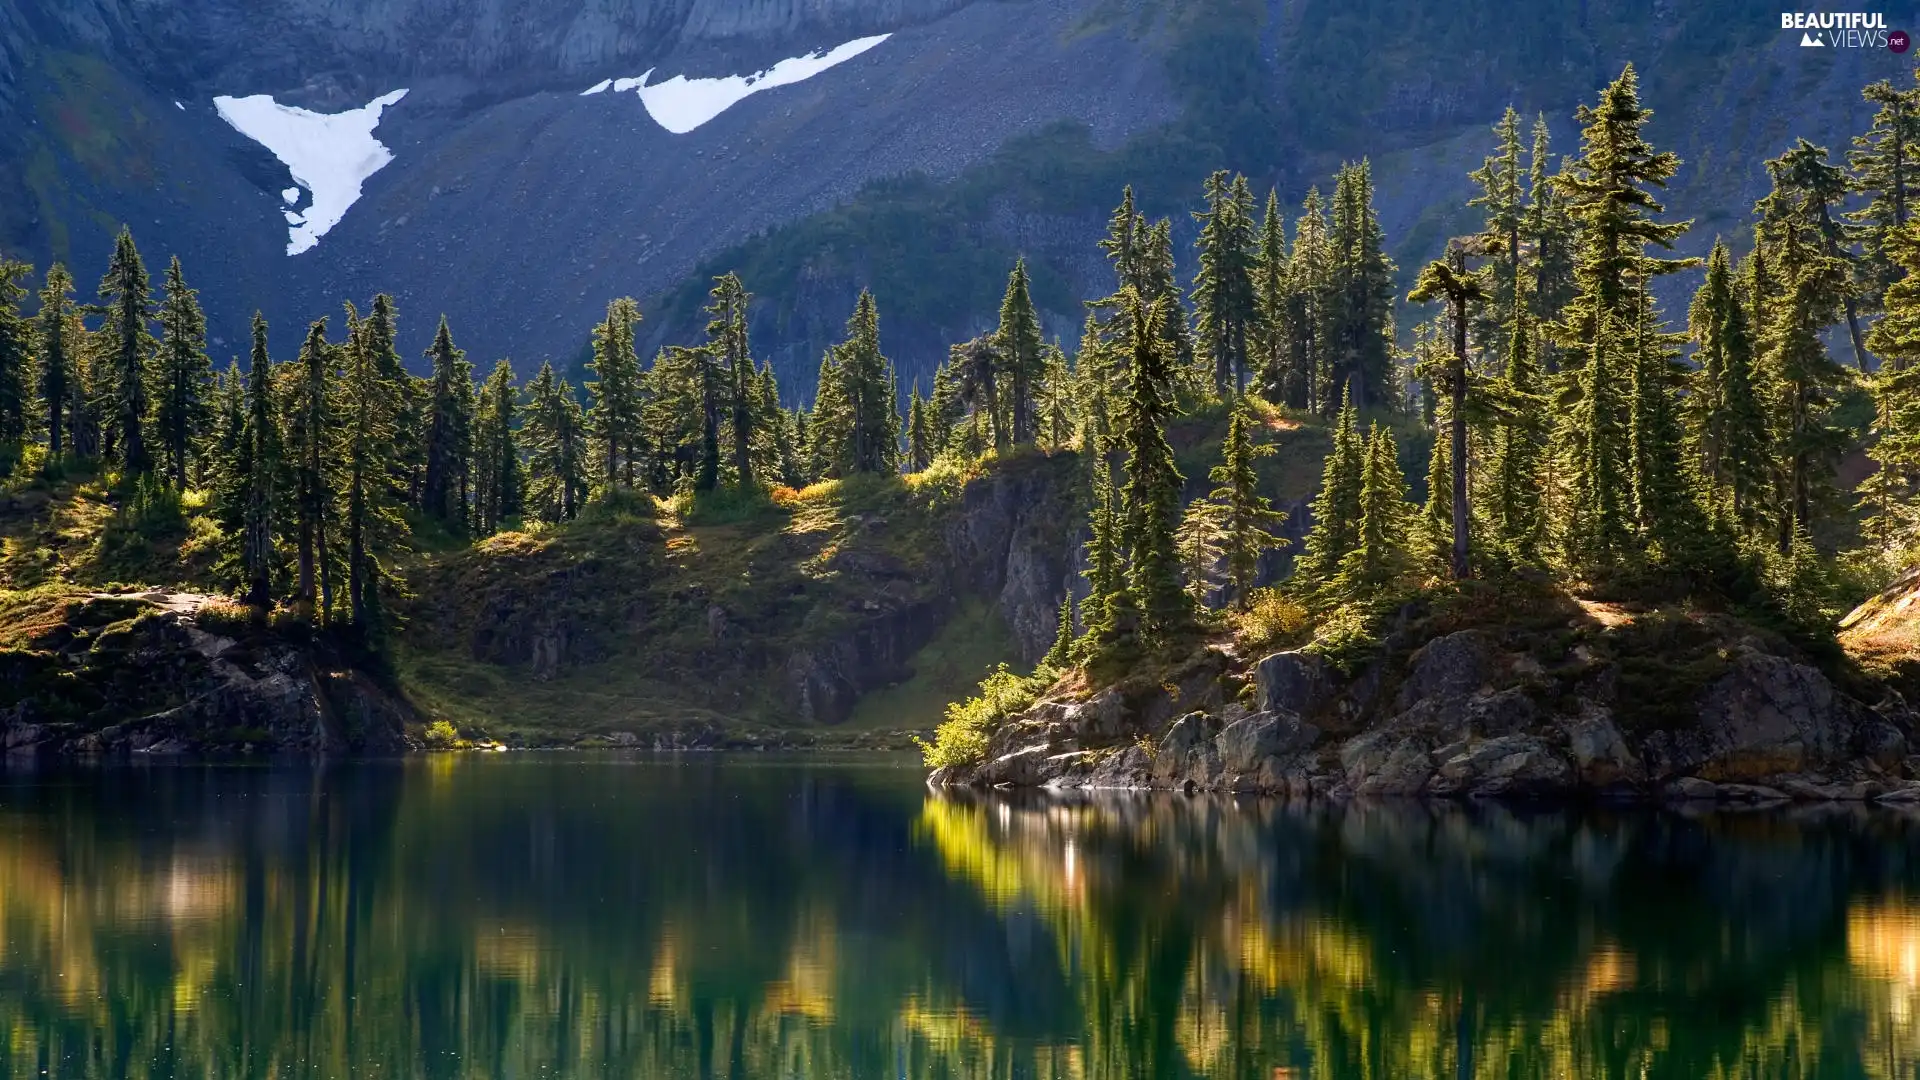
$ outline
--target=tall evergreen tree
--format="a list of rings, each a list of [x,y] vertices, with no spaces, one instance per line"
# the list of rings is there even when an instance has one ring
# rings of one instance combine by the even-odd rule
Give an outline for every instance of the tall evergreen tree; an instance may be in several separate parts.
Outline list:
[[[1562,311],[1574,295],[1574,226],[1548,168],[1552,160],[1549,130],[1543,115],[1536,118],[1529,160],[1529,185],[1524,244],[1532,248],[1532,280],[1530,284],[1531,321],[1534,326],[1550,325],[1560,319]],[[1557,372],[1559,364],[1555,344],[1550,337],[1539,336],[1534,341],[1537,365],[1547,373]]]
[[[1920,86],[1898,89],[1885,79],[1864,87],[1863,98],[1878,107],[1867,132],[1854,138],[1848,158],[1853,174],[1850,187],[1868,195],[1867,204],[1845,215],[1859,237],[1864,256],[1859,265],[1860,287],[1870,309],[1880,307],[1886,290],[1899,277],[1890,247],[1891,233],[1905,225],[1910,216],[1910,203],[1920,185]]]
[[[552,524],[574,519],[588,492],[588,459],[584,419],[581,408],[570,387],[556,375],[550,362],[545,362],[527,389],[526,417],[521,440],[528,450],[528,502],[533,514]]]
[[[1196,243],[1199,263],[1191,295],[1198,318],[1198,336],[1201,350],[1210,363],[1213,393],[1222,397],[1237,393],[1246,380],[1249,347],[1255,315],[1254,260],[1252,211],[1244,177],[1233,178],[1224,170],[1211,173],[1205,185],[1206,210],[1192,215],[1201,226]]]
[[[35,342],[32,323],[21,313],[20,303],[32,291],[27,283],[34,268],[30,264],[0,258],[0,468],[8,468],[19,459],[32,426],[31,399]]]
[[[1487,157],[1481,168],[1470,175],[1481,191],[1468,205],[1483,208],[1486,249],[1492,256],[1487,315],[1476,324],[1476,333],[1483,337],[1490,353],[1504,361],[1504,349],[1509,342],[1500,340],[1500,331],[1512,326],[1513,309],[1519,289],[1523,235],[1527,219],[1521,180],[1521,119],[1510,105],[1493,129],[1498,143],[1496,155]]]
[[[1336,385],[1328,345],[1328,324],[1334,261],[1322,199],[1317,188],[1309,188],[1296,227],[1289,259],[1289,277],[1286,322],[1291,380],[1284,401],[1295,408],[1311,408],[1322,413],[1334,410],[1334,401],[1349,392]]]
[[[709,294],[707,336],[708,363],[716,367],[708,377],[712,390],[724,392],[728,411],[731,459],[735,484],[747,489],[755,485],[751,450],[755,426],[756,370],[750,353],[746,315],[750,297],[737,275],[730,273],[718,278]],[[717,405],[719,392],[707,394],[704,400]]]
[[[610,302],[605,320],[594,327],[592,369],[598,380],[586,384],[590,402],[585,419],[595,450],[595,460],[600,482],[608,489],[636,486],[644,453],[642,441],[644,403],[641,366],[635,348],[634,329],[641,317],[637,304],[628,297]]]
[[[1357,432],[1358,412],[1349,394],[1343,401],[1335,426],[1331,449],[1324,461],[1321,485],[1311,507],[1313,524],[1294,567],[1294,578],[1302,595],[1312,596],[1331,582],[1345,556],[1354,548],[1361,510],[1360,495],[1366,461],[1364,443]]]
[[[1130,558],[1127,594],[1140,631],[1150,640],[1158,640],[1187,626],[1192,610],[1182,587],[1174,534],[1180,520],[1182,479],[1165,436],[1166,423],[1176,412],[1173,396],[1175,377],[1160,323],[1167,317],[1164,299],[1148,305],[1137,294],[1128,298],[1131,349],[1128,397],[1122,418],[1122,441],[1126,454],[1127,483],[1122,493],[1122,542]]]
[[[1279,207],[1277,191],[1270,189],[1259,231],[1253,263],[1254,296],[1250,362],[1255,368],[1260,391],[1271,402],[1290,405],[1294,398],[1294,382],[1303,376],[1293,370],[1289,323],[1290,275],[1284,221]]]
[[[1468,392],[1467,331],[1472,315],[1470,306],[1486,299],[1486,289],[1478,274],[1467,271],[1467,244],[1451,243],[1447,256],[1424,267],[1407,299],[1417,302],[1444,299],[1449,306],[1453,337],[1453,360],[1435,381],[1448,397],[1450,492],[1452,528],[1450,571],[1456,579],[1468,577],[1470,524],[1467,481],[1467,406]]]
[[[1830,289],[1835,306],[1834,315],[1845,319],[1857,369],[1863,372],[1868,368],[1857,303],[1858,281],[1849,239],[1841,221],[1834,215],[1834,207],[1846,199],[1850,183],[1843,169],[1828,160],[1828,150],[1800,138],[1793,149],[1766,163],[1774,190],[1755,207],[1762,217],[1762,230],[1777,237],[1789,229],[1823,257],[1838,262],[1843,275]]]
[[[1253,588],[1263,553],[1288,543],[1276,531],[1284,525],[1288,515],[1272,508],[1270,501],[1259,493],[1254,461],[1275,452],[1271,445],[1254,443],[1252,434],[1257,422],[1243,397],[1232,412],[1223,449],[1222,463],[1211,470],[1208,478],[1216,485],[1207,498],[1222,508],[1222,548],[1230,597],[1235,605],[1244,610]]]
[[[47,435],[49,457],[58,460],[64,452],[63,432],[69,431],[68,417],[76,396],[76,347],[84,331],[80,329],[71,303],[72,279],[62,264],[57,262],[49,266],[40,295],[40,306],[35,321],[35,343],[39,361],[39,389]]]
[[[387,625],[387,605],[382,598],[396,589],[387,560],[403,545],[406,529],[400,515],[400,489],[393,482],[401,451],[397,429],[406,412],[406,384],[393,379],[389,369],[391,308],[378,320],[361,318],[350,303],[347,307],[348,338],[338,389],[339,518],[345,552],[346,612],[349,624],[365,639],[377,641]]]
[[[516,437],[518,394],[510,361],[504,358],[497,361],[493,371],[483,384],[479,395],[473,454],[476,483],[475,516],[479,535],[488,535],[500,531],[508,520],[520,516],[523,490],[523,469]]]
[[[188,287],[178,257],[170,262],[164,285],[164,295],[159,314],[162,335],[155,369],[157,394],[154,406],[154,429],[161,444],[164,465],[169,479],[176,487],[185,488],[195,445],[207,434],[210,421],[207,398],[213,378],[211,362],[205,351],[206,323],[194,290]]]
[[[1485,506],[1495,539],[1508,559],[1521,564],[1535,561],[1542,530],[1540,478],[1547,403],[1540,385],[1540,372],[1535,361],[1526,296],[1515,304],[1505,371],[1496,384],[1494,394],[1500,405],[1487,471],[1490,488]]]
[[[892,364],[880,350],[877,307],[871,292],[863,291],[847,327],[847,341],[836,347],[837,361],[830,376],[823,364],[823,387],[830,377],[837,387],[836,401],[844,413],[828,426],[841,442],[832,457],[844,475],[861,472],[884,473],[897,471],[899,426]]]
[[[1920,506],[1914,499],[1920,488],[1920,224],[1910,223],[1892,230],[1886,239],[1886,256],[1904,273],[1887,288],[1884,304],[1885,314],[1870,331],[1868,343],[1883,362],[1872,383],[1875,403],[1874,438],[1868,453],[1878,467],[1865,486],[1866,538],[1882,557],[1900,555],[1920,534]]]
[[[457,531],[466,529],[469,500],[474,395],[471,364],[453,341],[447,321],[442,315],[427,355],[431,363],[422,505],[427,516]]]
[[[920,472],[930,466],[933,455],[933,444],[932,428],[928,417],[929,407],[922,401],[917,380],[911,389],[906,434],[908,447],[906,468],[910,472]]]
[[[1685,382],[1687,372],[1680,364],[1676,336],[1662,332],[1651,298],[1643,289],[1638,299],[1633,342],[1631,400],[1628,429],[1630,487],[1640,538],[1651,542],[1654,559],[1671,564],[1685,557],[1689,544],[1699,538],[1700,530],[1690,479],[1698,474],[1684,462],[1682,430],[1674,391]]]
[[[148,327],[154,311],[148,275],[129,230],[123,227],[116,239],[113,255],[99,289],[105,316],[101,331],[101,356],[108,384],[100,389],[110,408],[120,463],[129,474],[139,475],[150,470],[151,464],[144,433],[149,410],[148,371],[155,344]]]
[[[1331,279],[1329,283],[1328,340],[1333,384],[1350,386],[1356,404],[1363,409],[1374,403],[1392,403],[1394,265],[1385,253],[1385,238],[1374,206],[1370,163],[1364,159],[1343,167],[1336,177],[1330,245],[1332,254]]]
[[[241,453],[231,467],[227,501],[229,533],[240,541],[232,565],[243,588],[243,598],[248,605],[263,613],[271,607],[276,564],[275,539],[277,482],[283,465],[283,452],[265,320],[256,312],[253,319],[250,366],[248,375],[247,420],[241,440]]]
[[[1038,316],[1031,299],[1025,259],[1019,259],[1010,275],[999,313],[999,324],[994,336],[997,357],[1005,372],[999,382],[1008,390],[1009,430],[1012,444],[1019,445],[1035,441],[1035,399],[1045,373],[1045,353]]]
[[[296,363],[287,407],[286,442],[292,468],[296,562],[295,600],[304,614],[325,621],[331,613],[329,527],[334,496],[330,466],[332,445],[336,436],[331,392],[337,366],[335,347],[326,340],[326,320],[313,321]]]
[[[1365,444],[1365,461],[1359,495],[1360,510],[1352,549],[1342,559],[1336,585],[1337,595],[1346,602],[1376,600],[1408,571],[1404,541],[1408,506],[1405,501],[1405,482],[1391,432],[1374,423]]]

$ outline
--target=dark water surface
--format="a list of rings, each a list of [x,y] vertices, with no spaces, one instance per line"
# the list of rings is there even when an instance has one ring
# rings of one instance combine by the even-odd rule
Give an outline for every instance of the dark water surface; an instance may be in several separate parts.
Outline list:
[[[1573,813],[1407,805],[1338,808],[1171,797],[930,796],[908,762],[705,756],[670,759],[524,755],[436,755],[402,762],[285,767],[170,767],[0,772],[0,1077],[1005,1077],[1501,1077],[1917,1077],[1920,1069],[1920,820],[1895,811],[1833,808],[1751,814]]]

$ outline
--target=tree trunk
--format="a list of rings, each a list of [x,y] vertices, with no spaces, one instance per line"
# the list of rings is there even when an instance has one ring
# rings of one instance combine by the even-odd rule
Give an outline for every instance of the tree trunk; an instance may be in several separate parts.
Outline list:
[[[1454,325],[1454,361],[1450,375],[1451,414],[1450,419],[1450,439],[1452,494],[1452,574],[1457,579],[1465,579],[1469,574],[1469,532],[1467,486],[1466,402],[1467,394],[1466,349],[1466,300],[1464,294],[1455,302]]]

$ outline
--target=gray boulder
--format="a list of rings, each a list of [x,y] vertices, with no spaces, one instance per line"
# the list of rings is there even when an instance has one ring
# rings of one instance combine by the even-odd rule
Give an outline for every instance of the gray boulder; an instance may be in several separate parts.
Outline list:
[[[1483,632],[1468,629],[1432,640],[1415,652],[1408,662],[1408,670],[1399,694],[1399,707],[1404,709],[1423,699],[1470,696],[1487,684],[1495,673],[1497,651],[1491,639]]]
[[[1324,661],[1319,655],[1295,650],[1273,654],[1259,661],[1255,669],[1256,702],[1259,711],[1273,713],[1287,712],[1303,717],[1311,717],[1334,698],[1335,688]]]
[[[1259,770],[1268,758],[1293,756],[1312,747],[1320,738],[1321,730],[1292,713],[1259,712],[1249,715],[1225,726],[1216,741],[1222,763],[1231,772],[1250,773]]]

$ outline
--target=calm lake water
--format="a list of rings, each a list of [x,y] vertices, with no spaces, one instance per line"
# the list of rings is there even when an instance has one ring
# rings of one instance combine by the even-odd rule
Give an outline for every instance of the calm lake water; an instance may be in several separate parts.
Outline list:
[[[1739,815],[1549,813],[1485,807],[1373,806],[1340,808],[1171,797],[931,796],[909,762],[703,756],[677,760],[523,754],[434,756],[394,763],[288,767],[170,767],[0,772],[0,1075],[11,1077],[650,1077],[1259,1077],[1916,1077],[1920,1064],[1920,820],[1890,810],[1824,809]]]

